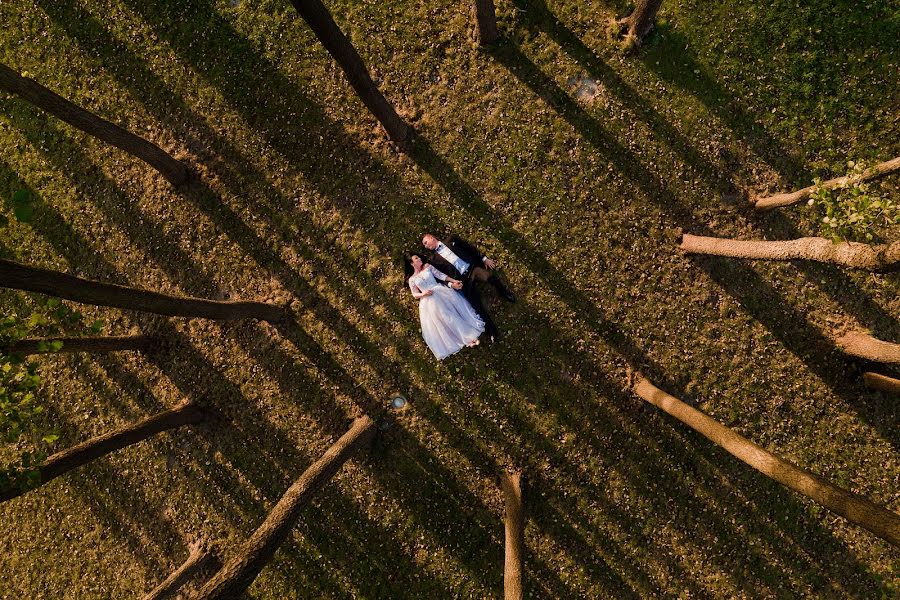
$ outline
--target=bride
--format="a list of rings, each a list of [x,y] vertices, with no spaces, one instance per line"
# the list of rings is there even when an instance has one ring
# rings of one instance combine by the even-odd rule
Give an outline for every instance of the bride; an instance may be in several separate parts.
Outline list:
[[[478,338],[485,329],[485,323],[462,294],[457,291],[462,288],[462,283],[449,277],[441,271],[424,261],[422,256],[414,253],[405,257],[404,268],[412,295],[419,300],[419,311],[422,333],[426,343],[439,361],[457,352],[464,346],[474,346],[479,343]],[[440,284],[438,280],[445,281],[447,285]]]

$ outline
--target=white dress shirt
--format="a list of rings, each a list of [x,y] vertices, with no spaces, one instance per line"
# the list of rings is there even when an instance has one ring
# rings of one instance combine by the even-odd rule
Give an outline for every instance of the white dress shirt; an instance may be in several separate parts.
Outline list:
[[[462,276],[470,269],[470,264],[463,260],[449,248],[441,242],[440,242],[435,249],[436,252],[456,269]]]

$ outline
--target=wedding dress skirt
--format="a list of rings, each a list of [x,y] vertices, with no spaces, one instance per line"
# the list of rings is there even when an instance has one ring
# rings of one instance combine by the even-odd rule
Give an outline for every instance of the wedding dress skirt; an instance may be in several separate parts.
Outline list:
[[[419,312],[423,339],[439,361],[457,352],[468,344],[478,339],[485,329],[485,324],[463,295],[459,292],[444,286],[431,287],[432,295],[421,298],[419,302]]]
[[[439,361],[455,353],[468,344],[475,341],[485,329],[485,323],[461,293],[438,283],[437,279],[446,280],[447,276],[428,263],[421,271],[410,277],[408,284],[413,293],[431,291],[432,295],[419,298],[419,311],[422,333],[427,344]]]

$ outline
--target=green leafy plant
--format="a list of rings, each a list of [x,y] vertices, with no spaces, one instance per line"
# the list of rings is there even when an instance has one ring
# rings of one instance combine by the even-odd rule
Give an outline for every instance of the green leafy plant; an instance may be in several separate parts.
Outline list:
[[[49,431],[42,425],[40,417],[44,409],[39,400],[38,389],[40,382],[36,364],[25,360],[21,356],[4,350],[14,342],[29,335],[48,319],[39,313],[34,313],[26,319],[16,314],[5,315],[0,320],[0,441],[15,448],[16,459],[6,464],[0,464],[0,493],[13,489],[26,490],[40,483],[40,466],[46,458],[46,449],[58,439],[56,431]],[[58,351],[62,346],[61,342],[49,342],[48,350]]]
[[[10,196],[10,204],[12,208],[14,216],[17,221],[25,223],[30,222],[34,214],[34,203],[31,193],[26,190],[17,190]],[[0,228],[9,224],[9,219],[4,215],[0,214]]]
[[[822,180],[818,177],[813,181],[817,188],[807,203],[821,207],[823,213],[822,220],[824,234],[835,241],[864,241],[871,242],[874,238],[874,229],[881,226],[900,225],[900,204],[873,191],[871,185],[860,179],[867,166],[850,160],[848,164],[850,172],[846,181],[843,185],[833,189],[821,187]]]

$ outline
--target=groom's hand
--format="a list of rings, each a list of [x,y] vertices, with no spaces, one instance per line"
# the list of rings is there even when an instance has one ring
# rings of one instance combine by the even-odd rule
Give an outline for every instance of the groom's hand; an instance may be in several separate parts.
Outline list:
[[[492,270],[495,268],[496,264],[492,259],[485,257],[483,261],[484,265],[487,269]]]

